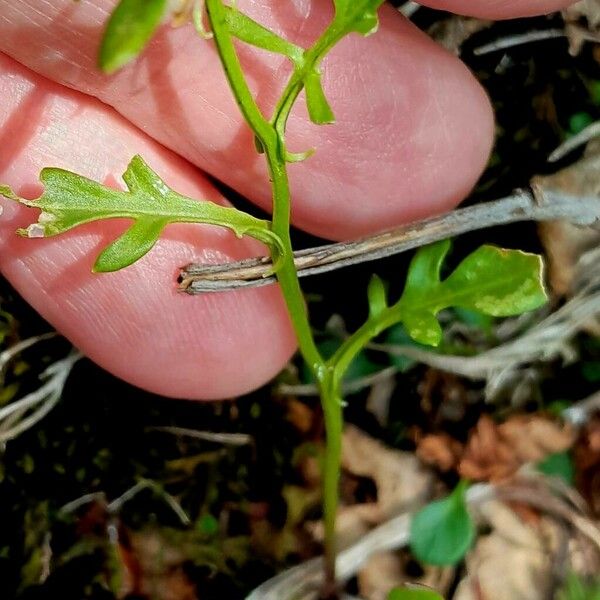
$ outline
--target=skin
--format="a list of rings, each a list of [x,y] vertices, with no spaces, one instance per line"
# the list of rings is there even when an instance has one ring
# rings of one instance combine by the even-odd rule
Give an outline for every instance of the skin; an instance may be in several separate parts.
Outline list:
[[[234,103],[211,44],[197,39],[191,28],[163,28],[139,61],[111,77],[101,76],[94,64],[102,27],[115,1],[97,0],[75,3],[70,0],[0,0],[0,181],[31,198],[42,190],[36,180],[42,166],[59,166],[118,187],[129,158],[138,153],[177,191],[195,197],[225,202],[204,173],[211,174],[267,210],[270,200],[265,169]],[[119,222],[90,224],[58,238],[31,241],[16,238],[14,229],[34,221],[34,212],[0,199],[4,212],[0,220],[0,271],[47,320],[98,364],[133,384],[164,395],[198,399],[228,398],[255,388],[275,375],[292,355],[296,343],[277,287],[190,298],[177,293],[174,284],[178,267],[191,261],[224,262],[262,253],[261,245],[206,226],[170,226],[154,251],[126,271],[96,276],[89,271],[97,252],[127,226]],[[343,41],[324,62],[325,88],[337,117],[337,124],[317,129],[308,122],[305,108],[300,103],[291,118],[288,138],[292,150],[318,149],[315,158],[291,168],[294,225],[333,240],[350,238],[451,209],[468,194],[485,166],[493,141],[493,119],[488,99],[478,83],[458,59],[445,52],[387,5],[382,9],[380,33],[365,39],[355,35]],[[300,44],[308,45],[331,17],[331,1],[319,0],[271,0],[237,0],[242,10]],[[551,12],[570,3],[556,0],[427,0],[427,6],[489,18],[506,18]],[[288,67],[282,59],[244,47],[241,56],[263,109],[272,108]]]

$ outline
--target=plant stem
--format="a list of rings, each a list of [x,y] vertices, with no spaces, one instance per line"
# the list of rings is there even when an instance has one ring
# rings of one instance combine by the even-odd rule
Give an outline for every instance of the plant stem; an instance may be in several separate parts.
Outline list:
[[[274,126],[265,119],[257,105],[248,86],[235,49],[232,37],[227,27],[226,10],[221,0],[206,0],[206,6],[219,56],[235,99],[245,119],[264,149],[272,185],[272,204],[273,212],[272,231],[281,239],[282,245],[276,274],[295,330],[301,352],[309,367],[319,381],[324,364],[313,338],[301,290],[294,263],[290,234],[290,212],[291,198],[285,153],[280,152],[281,142]]]
[[[329,599],[337,596],[335,570],[336,551],[335,544],[335,522],[338,504],[338,493],[341,465],[343,418],[343,404],[341,396],[341,384],[342,378],[352,360],[368,340],[375,336],[380,330],[377,324],[369,323],[357,332],[330,361],[325,361],[317,348],[311,329],[295,264],[290,232],[291,197],[287,167],[288,154],[285,142],[286,125],[293,106],[304,86],[305,78],[312,73],[317,73],[321,58],[344,36],[344,29],[335,18],[313,47],[298,56],[292,57],[295,68],[274,111],[271,121],[265,119],[250,91],[236,52],[232,34],[227,23],[227,9],[222,0],[206,0],[206,7],[220,59],[237,104],[265,154],[272,186],[272,215],[271,230],[280,242],[278,249],[280,256],[271,258],[277,265],[276,275],[295,331],[301,353],[319,386],[326,433],[326,442],[323,469],[323,501],[325,536],[325,594]],[[389,310],[388,321],[393,318]],[[276,250],[271,246],[271,254]]]
[[[352,362],[355,358],[368,344],[373,339],[390,327],[401,321],[401,313],[398,302],[394,305],[385,309],[376,319],[372,317],[349,337],[344,342],[327,362],[328,366],[334,370],[334,377],[340,382]]]
[[[230,32],[227,27],[225,9],[221,0],[206,0],[206,5],[219,55],[231,88],[242,113],[264,149],[272,185],[272,231],[281,241],[280,255],[276,273],[298,341],[300,351],[320,387],[327,439],[323,475],[323,483],[325,534],[325,569],[326,588],[331,595],[335,596],[335,518],[337,510],[340,469],[342,426],[342,404],[339,394],[339,386],[333,377],[333,369],[327,366],[314,341],[295,265],[290,235],[291,199],[284,136],[285,123],[297,94],[291,94],[279,112],[280,120],[277,124],[268,122],[261,113],[249,89],[238,59]]]
[[[326,434],[327,438],[322,468],[323,488],[324,550],[325,576],[325,592],[331,597],[335,597],[336,587],[336,568],[335,564],[337,552],[335,530],[336,517],[339,501],[339,484],[341,469],[342,439],[343,427],[343,402],[341,396],[339,382],[336,381],[332,370],[328,369],[325,377],[320,386],[320,394],[323,411]]]

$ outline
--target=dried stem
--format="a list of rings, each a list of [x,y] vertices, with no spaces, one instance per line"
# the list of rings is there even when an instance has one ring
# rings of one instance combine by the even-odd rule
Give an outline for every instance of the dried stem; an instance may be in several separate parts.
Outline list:
[[[546,189],[519,191],[512,195],[498,200],[456,210],[450,213],[417,222],[355,241],[335,243],[294,252],[295,265],[300,277],[325,273],[337,269],[394,255],[438,241],[468,232],[521,221],[537,221],[564,220],[583,226],[600,222],[600,197],[581,197]],[[265,257],[217,265],[191,264],[182,269],[180,276],[180,289],[190,294],[223,291],[247,287],[256,287],[273,283],[271,259]]]

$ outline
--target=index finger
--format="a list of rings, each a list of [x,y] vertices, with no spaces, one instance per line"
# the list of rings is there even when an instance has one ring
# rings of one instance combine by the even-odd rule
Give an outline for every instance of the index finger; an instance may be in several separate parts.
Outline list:
[[[502,19],[523,17],[547,14],[564,8],[574,3],[574,0],[461,0],[419,0],[421,5],[469,16],[491,19]]]

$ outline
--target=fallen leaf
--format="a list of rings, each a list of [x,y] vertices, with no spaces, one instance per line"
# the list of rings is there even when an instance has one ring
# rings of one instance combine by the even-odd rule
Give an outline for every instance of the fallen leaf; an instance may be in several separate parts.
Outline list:
[[[451,17],[436,22],[433,26],[429,28],[428,33],[440,44],[450,51],[458,55],[461,51],[462,45],[473,35],[478,32],[488,28],[492,25],[491,21],[465,17],[457,15],[452,15]]]
[[[550,455],[568,450],[573,444],[576,438],[576,432],[571,425],[536,414],[512,417],[498,426],[501,438],[512,447],[518,460],[522,463],[538,462]]]
[[[311,430],[314,420],[314,411],[306,404],[294,398],[290,398],[287,404],[287,412],[286,419],[300,432],[306,434]]]
[[[570,425],[539,415],[529,415],[515,416],[498,425],[488,415],[483,415],[475,428],[471,433],[458,468],[459,475],[466,479],[482,481],[500,481],[511,476],[525,463],[538,463],[549,455],[568,450],[575,442],[576,432]]]
[[[480,538],[473,550],[467,558],[467,576],[460,582],[453,600],[546,600],[550,597],[553,581],[552,573],[553,555],[559,545],[560,533],[559,527],[549,519],[545,519],[535,528],[522,522],[507,506],[497,501],[491,501],[482,505],[481,512],[493,528],[492,533]]]
[[[570,296],[574,294],[573,286],[579,267],[579,260],[585,252],[597,246],[600,241],[600,232],[591,228],[581,228],[564,221],[550,221],[539,225],[539,233],[546,252],[549,270],[549,281],[553,291],[560,296]]]
[[[579,54],[585,40],[588,39],[590,34],[598,34],[600,27],[600,0],[581,0],[571,6],[563,10],[563,17],[567,26],[565,27],[569,41],[571,55],[575,56]],[[585,19],[585,27],[578,25]]]
[[[431,474],[425,471],[414,454],[389,448],[353,426],[347,426],[344,433],[342,451],[342,467],[356,476],[373,478],[377,491],[377,502],[369,503],[373,509],[365,512],[372,525],[376,525],[399,513],[416,508],[428,495],[432,479]],[[360,505],[349,507],[359,509]]]
[[[569,22],[574,22],[582,18],[586,19],[588,25],[593,29],[597,29],[600,25],[600,0],[582,0],[563,10],[563,17]]]
[[[527,463],[538,463],[549,456],[566,451],[572,447],[576,438],[576,432],[572,426],[550,418],[538,414],[513,416],[503,423],[497,424],[487,415],[482,415],[474,429],[470,433],[468,440],[464,446],[446,433],[430,434],[417,439],[417,456],[424,462],[444,472],[456,469],[462,478],[478,481],[499,481],[509,478],[522,466]]]
[[[131,551],[139,564],[139,587],[137,591],[141,596],[151,598],[155,600],[197,600],[196,587],[186,575],[183,567],[187,559],[185,551],[171,544],[157,531],[150,529],[131,533]]]
[[[549,270],[549,280],[553,290],[558,295],[574,296],[578,290],[580,281],[585,279],[586,274],[593,266],[586,259],[587,254],[598,248],[600,244],[600,231],[594,226],[586,227],[578,226],[560,220],[540,223],[538,229],[548,258]],[[532,187],[543,197],[543,193],[558,192],[573,197],[573,202],[577,202],[577,198],[600,196],[600,148],[595,144],[590,142],[584,158],[552,175],[535,177],[532,181]]]
[[[417,443],[416,456],[426,464],[435,466],[443,472],[447,472],[456,467],[459,460],[463,453],[463,445],[445,432],[440,434],[432,434],[422,437]]]
[[[576,466],[577,478],[577,487],[588,502],[593,512],[596,516],[600,517],[600,416],[590,419],[583,429],[574,450],[574,461]]]
[[[361,597],[367,600],[386,600],[390,591],[406,582],[405,574],[402,568],[402,562],[396,554],[391,552],[381,553],[372,556],[358,574],[358,586]]]
[[[357,580],[360,597],[366,600],[387,600],[391,590],[410,584],[413,590],[425,589],[435,590],[445,596],[454,582],[455,574],[455,569],[451,567],[438,567],[423,565],[424,571],[419,577],[410,574],[410,568],[411,564],[406,553],[398,552],[382,552],[374,555],[368,560],[358,573]]]

